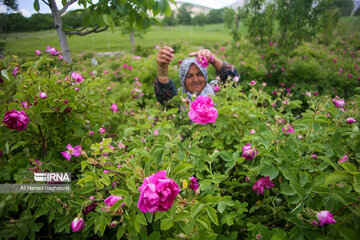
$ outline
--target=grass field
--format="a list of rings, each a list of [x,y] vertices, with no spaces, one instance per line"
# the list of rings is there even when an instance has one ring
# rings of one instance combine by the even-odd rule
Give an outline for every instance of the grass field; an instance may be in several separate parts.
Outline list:
[[[196,46],[202,46],[205,42],[206,44],[232,40],[228,30],[221,24],[215,24],[217,25],[193,26],[161,27],[154,26],[141,37],[143,38],[135,38],[136,44],[144,47],[164,43],[169,44],[184,41]],[[68,39],[69,46],[72,54],[75,55],[85,51],[105,52],[108,51],[130,51],[130,39],[128,35],[122,35],[120,29],[116,28],[113,33],[111,30],[96,34],[92,34],[85,36],[73,36]],[[14,33],[8,35],[8,42],[7,49],[13,54],[27,56],[33,55],[35,50],[38,49],[43,51],[47,45],[54,46],[60,50],[56,32],[55,30],[44,31],[29,33]],[[245,33],[245,27],[241,25],[241,31]]]
[[[217,42],[232,41],[229,28],[228,30],[222,23],[202,26],[187,26],[165,27],[154,26],[139,38],[135,38],[136,44],[143,47],[166,44],[170,44],[184,41],[194,46],[208,46]],[[128,35],[121,34],[120,28],[115,28],[114,33],[110,30],[101,33],[84,36],[73,36],[68,38],[71,54],[75,56],[84,51],[97,52],[117,51],[130,52],[130,39]],[[47,31],[20,33],[13,33],[8,35],[8,42],[7,49],[12,54],[20,56],[33,56],[36,49],[44,51],[47,45],[54,46],[61,50],[58,42],[57,35],[55,30],[47,30]],[[349,34],[360,30],[360,17],[346,17],[340,19],[338,26],[338,34]],[[242,34],[246,33],[246,27],[240,23],[240,31]]]

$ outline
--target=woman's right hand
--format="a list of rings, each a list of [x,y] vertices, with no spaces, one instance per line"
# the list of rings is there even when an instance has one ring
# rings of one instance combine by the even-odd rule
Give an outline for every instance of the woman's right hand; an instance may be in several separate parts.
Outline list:
[[[168,67],[173,58],[173,55],[174,51],[171,47],[165,46],[158,52],[157,57],[157,66],[158,64],[157,71],[157,76],[160,82],[163,83],[167,83],[169,82],[168,77]]]

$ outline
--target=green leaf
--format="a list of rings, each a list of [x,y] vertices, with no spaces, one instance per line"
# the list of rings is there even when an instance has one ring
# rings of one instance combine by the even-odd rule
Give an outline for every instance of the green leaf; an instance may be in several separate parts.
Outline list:
[[[9,81],[10,81],[9,78],[8,74],[6,70],[7,69],[2,69],[1,71],[1,75],[7,79]]]
[[[110,190],[110,194],[117,196],[125,197],[126,196],[130,196],[128,192],[122,189],[116,189],[111,191]]]
[[[344,172],[335,172],[330,174],[325,178],[324,185],[329,185],[337,183],[342,181],[349,180],[351,179],[348,173]]]
[[[220,152],[220,157],[225,161],[232,161],[233,159],[232,155],[227,151],[225,150]]]
[[[119,200],[117,201],[110,207],[110,211],[115,214],[121,207],[121,206],[124,202],[124,200]]]
[[[193,218],[207,205],[203,204],[198,204],[194,206],[193,206],[190,211],[190,215],[192,219]]]
[[[149,240],[156,240],[160,239],[160,232],[156,231],[154,232],[152,232],[149,236]]]
[[[173,226],[174,222],[171,218],[165,218],[167,219],[162,219],[161,222],[160,226],[161,230],[167,230],[171,228]]]
[[[281,183],[280,186],[281,193],[288,196],[294,195],[296,192],[289,184],[285,183]]]
[[[114,23],[112,18],[111,15],[107,14],[103,14],[103,19],[105,24],[109,26],[113,25]]]
[[[226,202],[222,201],[218,203],[217,208],[220,213],[223,213],[225,211],[226,207]]]
[[[303,187],[302,189],[301,185],[296,182],[292,181],[290,181],[290,185],[301,198],[304,198],[305,197],[305,193]]]
[[[181,163],[181,164],[177,166],[174,170],[174,175],[176,176],[181,174],[194,167],[192,164],[186,163]]]
[[[160,0],[159,5],[161,13],[165,13],[166,12],[168,3],[167,0]]]
[[[337,170],[337,167],[328,157],[324,156],[319,156],[318,158],[322,160],[330,165],[336,170]]]
[[[126,227],[126,225],[122,225],[122,226],[118,228],[118,230],[116,234],[116,236],[118,240],[121,239],[121,238],[123,235],[125,231]]]
[[[333,135],[331,139],[331,143],[333,146],[337,146],[341,145],[342,135],[340,131],[338,129]]]
[[[50,209],[48,208],[43,209],[45,208],[37,208],[35,212],[33,217],[36,218],[37,218],[49,212]]]
[[[260,173],[261,175],[267,177],[265,176],[269,176],[271,180],[278,176],[279,172],[273,165],[269,165],[271,166],[266,166],[261,169]]]
[[[141,224],[142,225],[147,225],[147,222],[145,217],[143,213],[140,213],[136,215],[135,220],[137,222]]]
[[[38,0],[34,0],[33,6],[36,11],[39,12],[40,9],[39,2]]]
[[[136,129],[133,127],[128,127],[130,128],[126,128],[124,131],[124,137],[126,137]]]
[[[357,172],[357,170],[356,166],[350,163],[346,162],[340,162],[339,164],[347,171],[353,173]]]
[[[207,211],[208,215],[212,221],[215,225],[218,225],[218,220],[216,212],[216,210],[210,206],[207,206]]]

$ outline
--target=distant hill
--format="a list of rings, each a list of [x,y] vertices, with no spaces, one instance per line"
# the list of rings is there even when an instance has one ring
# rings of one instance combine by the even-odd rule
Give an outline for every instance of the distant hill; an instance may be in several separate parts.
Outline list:
[[[169,1],[171,10],[175,13],[175,17],[178,11],[178,7],[179,8],[184,4],[186,4],[188,6],[187,10],[190,11],[191,11],[191,17],[193,17],[200,14],[201,13],[208,14],[212,9],[213,8],[206,7],[201,5],[188,3],[180,1],[176,1],[177,7],[176,9],[175,5],[170,2]]]

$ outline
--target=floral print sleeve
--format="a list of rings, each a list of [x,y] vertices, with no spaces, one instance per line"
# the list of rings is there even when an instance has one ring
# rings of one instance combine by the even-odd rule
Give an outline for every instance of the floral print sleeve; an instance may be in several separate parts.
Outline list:
[[[219,75],[219,76],[222,83],[226,82],[226,80],[228,79],[228,75],[229,76],[233,78],[236,76],[238,76],[240,79],[240,75],[239,74],[233,65],[225,61],[224,60],[222,68],[219,70],[221,71],[216,73]]]
[[[172,80],[169,80],[169,83],[165,84],[161,83],[156,77],[153,84],[153,85],[157,101],[158,101],[162,104],[164,104],[165,101],[167,101],[177,94],[177,90],[175,85]]]

